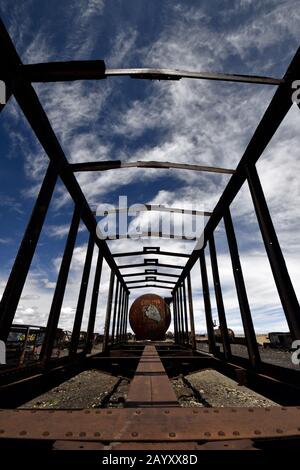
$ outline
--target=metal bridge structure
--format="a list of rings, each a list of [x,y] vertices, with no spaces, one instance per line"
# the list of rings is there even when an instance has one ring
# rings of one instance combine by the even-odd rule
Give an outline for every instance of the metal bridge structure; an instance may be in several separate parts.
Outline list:
[[[85,448],[104,449],[107,444],[116,449],[181,449],[260,448],[266,445],[295,445],[300,439],[300,384],[298,371],[267,363],[262,360],[256,339],[230,206],[244,183],[248,185],[267,256],[292,339],[300,339],[300,308],[272,220],[257,170],[256,164],[291,107],[292,82],[300,77],[300,48],[296,53],[284,76],[280,78],[162,69],[107,69],[103,60],[58,62],[23,64],[2,21],[0,27],[0,78],[6,85],[6,103],[13,96],[49,160],[49,164],[20,245],[0,303],[0,340],[6,341],[13,323],[16,311],[58,179],[62,182],[75,204],[47,323],[46,332],[39,359],[35,364],[14,368],[1,367],[0,374],[0,447],[34,442],[44,448],[67,449]],[[95,161],[79,163],[69,163],[32,84],[81,80],[113,80],[118,75],[143,80],[212,80],[274,86],[275,93],[235,169],[151,161]],[[115,171],[129,167],[156,168],[227,174],[231,178],[212,212],[197,212],[208,217],[202,236],[203,243],[190,254],[164,250],[158,245],[162,233],[157,233],[158,246],[144,247],[141,251],[111,253],[106,241],[96,237],[97,220],[80,187],[75,175],[79,172]],[[131,381],[129,393],[123,408],[110,409],[62,410],[23,410],[19,408],[22,404],[79,373],[90,368],[96,368],[109,374],[128,377]],[[211,367],[282,405],[272,408],[181,408],[168,379],[181,374],[187,374]],[[174,332],[174,342],[129,342],[127,333],[130,293],[146,286],[154,292],[161,288],[168,289]],[[68,356],[59,358],[51,357],[79,226],[82,221],[89,233],[89,237]],[[224,224],[232,268],[245,336],[248,358],[237,357],[232,353],[222,292],[214,233],[221,220]],[[190,272],[197,262],[200,266],[199,284],[202,285],[209,351],[197,350],[193,308],[193,297]],[[102,351],[93,355],[92,346],[103,260],[109,265],[110,277]],[[78,346],[93,254],[96,250],[97,256],[85,346],[80,352]],[[215,338],[205,253],[210,256],[221,337],[220,345]],[[182,265],[158,262],[158,256],[182,258]],[[183,209],[157,206],[156,211],[180,213]],[[132,257],[141,259],[135,264],[122,264],[122,258]],[[123,270],[130,267],[131,272],[123,275]]]

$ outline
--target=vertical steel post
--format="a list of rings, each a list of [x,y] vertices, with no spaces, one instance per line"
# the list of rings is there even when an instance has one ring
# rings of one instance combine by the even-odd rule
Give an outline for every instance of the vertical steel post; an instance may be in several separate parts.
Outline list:
[[[243,274],[239,256],[238,247],[235,234],[232,220],[229,208],[224,212],[224,221],[231,259],[234,277],[237,293],[244,329],[250,362],[253,367],[257,367],[260,362],[260,357],[257,342],[247,295]]]
[[[92,260],[95,241],[94,240],[94,234],[90,232],[89,239],[86,254],[84,267],[81,282],[79,294],[73,328],[70,344],[69,355],[74,356],[77,352],[78,346],[80,338],[80,333],[85,304],[89,278]]]
[[[98,250],[97,264],[96,265],[94,280],[91,302],[87,331],[86,348],[86,353],[90,353],[92,349],[95,321],[97,309],[99,292],[101,276],[103,261],[103,256],[102,251]]]
[[[121,335],[121,341],[123,344],[124,340],[124,330],[125,318],[126,300],[126,292],[124,288],[123,295],[122,308],[121,325],[120,331]]]
[[[182,344],[183,342],[183,337],[181,313],[180,299],[179,292],[179,287],[176,291],[176,300],[178,316],[179,332],[179,344]]]
[[[209,288],[207,272],[204,249],[202,249],[199,255],[200,265],[202,284],[203,296],[205,311],[206,323],[207,327],[207,331],[209,346],[209,353],[215,354],[217,350],[216,349],[213,320],[212,319],[212,314]]]
[[[122,300],[121,313],[120,330],[120,342],[123,343],[123,339],[124,319],[125,303],[125,299],[126,293],[124,288],[122,295]]]
[[[178,343],[178,330],[177,319],[176,304],[175,297],[175,293],[173,293],[172,299],[173,309],[173,313],[174,331],[174,342],[177,343]]]
[[[256,214],[267,254],[272,271],[274,279],[286,318],[293,339],[300,339],[300,309],[298,300],[289,275],[285,261],[277,236],[268,207],[258,174],[255,165],[246,168],[246,174]]]
[[[189,344],[189,327],[188,322],[187,305],[186,292],[185,283],[185,279],[183,280],[182,289],[183,299],[184,313],[185,331],[186,342],[188,346]]]
[[[191,280],[190,271],[187,276],[187,286],[188,292],[189,312],[190,319],[191,333],[191,341],[192,349],[196,349],[196,341],[195,326],[194,317],[193,300],[192,291]]]
[[[112,305],[113,295],[114,285],[115,275],[113,271],[111,269],[109,288],[108,294],[107,305],[106,315],[104,329],[103,346],[102,350],[103,352],[107,351],[109,340],[109,336],[110,324]]]
[[[51,357],[52,351],[54,343],[62,305],[66,286],[71,262],[76,240],[80,219],[81,210],[79,207],[75,206],[67,240],[58,276],[55,290],[51,306],[47,324],[45,336],[41,350],[40,358],[45,364]]]
[[[219,321],[224,353],[225,359],[229,359],[231,356],[231,349],[225,312],[222,291],[220,281],[218,265],[214,236],[212,233],[209,243],[210,254],[212,271],[216,301],[218,312]]]
[[[125,304],[125,318],[124,335],[124,339],[126,343],[127,341],[127,337],[128,319],[128,311],[129,295],[127,291],[126,295]]]
[[[0,303],[0,340],[6,342],[23,289],[39,238],[44,222],[50,203],[57,179],[57,172],[52,163],[50,163],[45,176],[33,209],[20,246],[7,283]]]
[[[179,286],[179,301],[181,317],[182,333],[182,344],[184,345],[186,341],[186,334],[184,320],[184,314],[183,299],[182,290],[182,286],[183,285]]]
[[[113,321],[112,325],[111,344],[113,345],[115,341],[115,331],[116,319],[118,303],[118,298],[120,283],[121,282],[117,279],[116,289],[115,293],[114,304]]]
[[[120,341],[120,331],[121,313],[122,293],[123,289],[122,285],[120,285],[118,303],[118,309],[117,320],[116,337],[116,343],[119,343]]]

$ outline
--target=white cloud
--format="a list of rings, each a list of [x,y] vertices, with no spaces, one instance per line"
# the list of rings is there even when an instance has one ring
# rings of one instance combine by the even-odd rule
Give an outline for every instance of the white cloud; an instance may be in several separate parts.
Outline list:
[[[99,82],[41,85],[36,88],[69,160],[73,162],[110,159],[171,161],[235,167],[241,156],[274,91],[272,87],[185,80],[178,82],[134,82],[133,98],[126,101],[118,89],[119,79],[109,79]],[[108,67],[127,66],[137,59],[143,66],[185,68],[192,70],[204,70],[279,75],[283,73],[296,47],[299,19],[297,1],[268,2],[265,8],[247,0],[232,2],[232,7],[217,13],[225,28],[217,32],[211,17],[202,6],[193,7],[174,2],[169,10],[170,16],[155,39],[138,50],[139,27],[126,25],[114,36],[106,59]],[[299,110],[293,107],[271,145],[264,154],[258,166],[264,188],[295,287],[299,288],[299,262],[296,254],[299,250],[299,188],[297,176],[299,172],[298,148]],[[201,203],[206,210],[212,210],[228,180],[228,176],[216,176],[184,171],[130,169],[96,173],[84,173],[76,175],[90,203],[95,205],[104,201],[109,192],[125,192],[132,183],[138,181],[143,182],[135,191],[144,194],[143,183],[154,183],[160,175],[164,178],[161,190],[154,185],[152,194],[144,193],[147,200],[181,206],[184,201]],[[256,241],[257,233],[252,205],[245,187],[233,205],[233,215],[238,227],[242,258],[248,290],[257,328],[264,329],[272,325],[286,329],[276,293],[261,242]],[[105,10],[103,1],[91,0],[77,3],[70,10],[70,26],[64,46],[67,58],[89,58],[96,45],[96,33],[91,27],[95,14],[99,19]],[[74,314],[86,246],[75,248],[72,270],[64,304],[62,324],[70,326]],[[222,253],[219,260],[224,288],[224,298],[230,326],[240,330],[241,324],[229,261]],[[23,46],[22,53],[29,60],[47,60],[57,53],[43,39],[42,30],[25,46],[24,32],[17,32],[15,11],[10,28],[13,34]],[[142,241],[133,245],[131,239],[109,243],[113,250],[132,249],[149,244],[173,251],[188,249],[184,242],[165,240]],[[29,151],[24,147],[26,154],[26,172],[36,186],[46,162],[43,152],[34,149]],[[44,272],[42,295],[34,283],[30,295],[40,295],[38,318],[44,321],[47,315],[50,291],[55,285]],[[199,281],[199,273],[195,267],[193,279],[197,328],[204,329],[204,316]],[[57,237],[66,236],[67,226],[57,227],[53,226],[49,233]],[[248,16],[233,27],[230,21],[246,10]],[[69,198],[61,191],[56,208],[63,208]],[[36,305],[25,303],[22,311],[26,318],[34,314],[25,309],[34,309]],[[102,310],[97,325],[103,325],[104,299],[101,294],[100,303]],[[108,270],[104,267],[103,276],[104,290],[108,285]],[[239,70],[226,69],[233,57]],[[12,104],[10,117],[17,119],[19,115]],[[183,264],[183,259],[172,258],[168,261]],[[132,293],[132,298],[143,293],[142,289]],[[175,182],[173,189],[168,187],[169,180]],[[61,259],[55,259],[56,271]],[[148,137],[154,134],[153,143]],[[30,26],[26,20],[24,28]]]

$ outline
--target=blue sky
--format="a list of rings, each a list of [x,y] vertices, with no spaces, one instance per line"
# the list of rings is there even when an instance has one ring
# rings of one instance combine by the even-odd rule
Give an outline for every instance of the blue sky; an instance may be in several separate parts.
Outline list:
[[[0,0],[1,14],[24,63],[65,60],[104,59],[108,68],[151,67],[180,68],[190,70],[258,74],[282,77],[297,48],[299,41],[299,10],[297,1],[267,0],[263,2],[248,0],[212,1],[81,0],[77,1]],[[235,167],[275,91],[274,87],[268,86],[185,80],[178,82],[141,81],[128,78],[110,78],[102,81],[38,84],[34,86],[70,162],[98,160],[153,160]],[[2,161],[0,172],[0,285],[3,289],[47,164],[47,159],[12,98],[0,116],[0,153]],[[127,195],[130,204],[139,202],[181,206],[185,203],[211,211],[218,200],[229,176],[218,176],[185,171],[167,170],[124,169],[114,172],[76,174],[87,199],[94,208],[101,203],[116,203],[120,195]],[[294,285],[299,296],[299,186],[297,179],[299,172],[299,110],[294,106],[257,165]],[[232,208],[256,332],[262,332],[287,328],[261,240],[247,187],[243,187]],[[47,317],[73,205],[63,186],[58,184],[41,238],[17,312],[16,322],[45,324]],[[229,326],[240,332],[242,327],[222,223],[216,234],[222,285]],[[60,323],[65,328],[72,328],[88,234],[82,225],[78,236]],[[199,277],[199,266],[195,265],[192,276],[197,331],[204,330],[204,316]],[[102,329],[109,273],[105,267],[102,279],[96,329]],[[160,240],[160,246],[173,251],[191,251],[194,244],[178,241]],[[132,240],[110,241],[112,252],[134,249]],[[159,245],[157,240],[139,242],[140,246]],[[90,296],[90,285],[83,325],[86,325]],[[165,262],[182,264],[182,260],[164,258]],[[133,299],[143,291],[138,290],[131,295]],[[137,261],[122,258],[122,263]],[[212,294],[215,320],[217,315]]]

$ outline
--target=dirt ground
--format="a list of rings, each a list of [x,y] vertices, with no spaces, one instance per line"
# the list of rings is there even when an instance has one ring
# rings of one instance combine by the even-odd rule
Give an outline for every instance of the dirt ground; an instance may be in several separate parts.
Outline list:
[[[214,370],[207,369],[185,377],[185,381],[189,384],[189,386],[197,392],[203,401],[204,406],[217,407],[262,407],[275,406],[275,403],[244,386],[239,385],[233,380],[225,376]]]
[[[102,373],[96,370],[89,370],[81,373],[58,386],[40,396],[21,406],[20,408],[44,408],[67,409],[95,408],[106,402],[107,398],[114,390],[114,389],[120,381],[120,379]]]
[[[122,407],[127,397],[129,386],[129,380],[122,378],[116,378],[95,370],[90,370],[81,373],[51,390],[23,405],[19,408],[64,409],[78,409],[85,408]],[[244,386],[240,386],[234,381],[213,370],[205,370],[188,376],[180,376],[172,380],[172,384],[179,402],[182,407],[255,407],[274,406],[274,403],[250,390]]]

